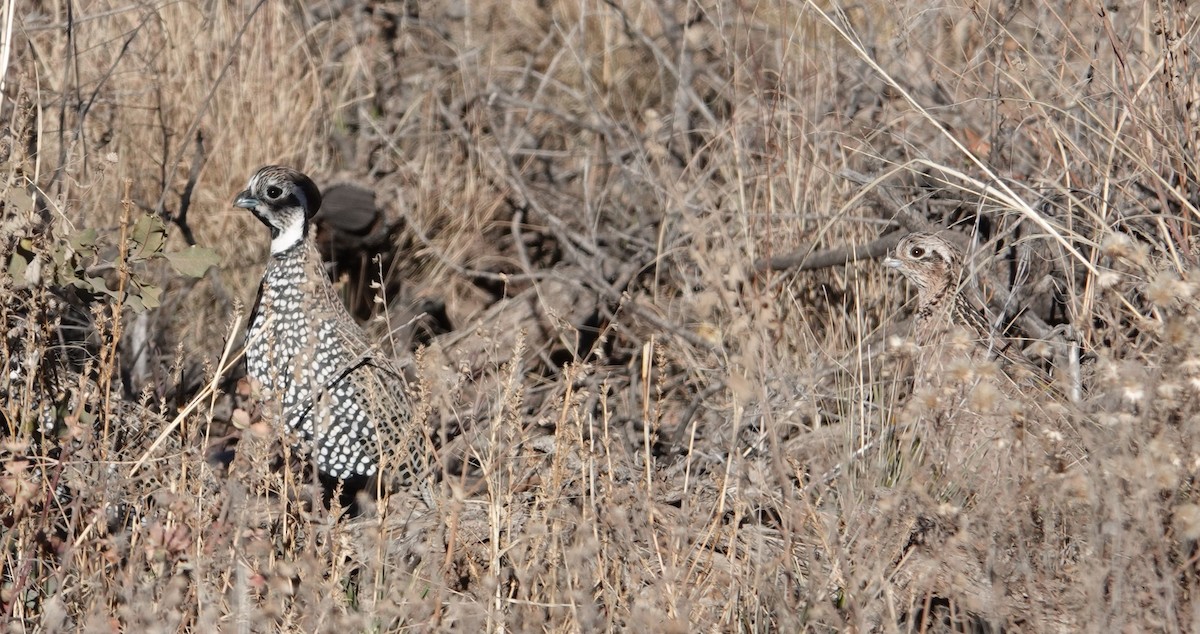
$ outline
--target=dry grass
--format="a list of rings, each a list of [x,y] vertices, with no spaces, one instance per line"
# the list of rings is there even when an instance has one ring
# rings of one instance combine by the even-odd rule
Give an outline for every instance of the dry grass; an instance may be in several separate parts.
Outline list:
[[[1198,12],[1183,2],[1097,8],[1085,3],[876,2],[839,10],[828,4],[715,2],[573,2],[59,3],[4,2],[0,126],[3,364],[10,381],[0,392],[0,628],[9,631],[527,631],[916,631],[991,627],[1008,631],[1196,631],[1200,513],[1193,482],[1200,465],[1200,317],[1197,300]],[[374,187],[389,219],[402,223],[384,287],[395,291],[367,327],[387,342],[420,299],[443,300],[455,329],[415,351],[395,346],[419,381],[418,412],[443,445],[435,509],[393,495],[352,519],[324,506],[304,472],[278,467],[281,444],[248,392],[226,376],[267,251],[265,231],[230,200],[254,168],[269,161],[297,166],[325,183],[347,178]],[[909,394],[902,324],[910,313],[902,283],[872,260],[775,273],[755,269],[765,257],[866,244],[895,229],[947,226],[972,239],[972,264],[997,304],[1073,330],[1083,353],[1078,402],[1065,390],[1011,385],[989,365],[947,367],[943,389]],[[168,252],[194,243],[217,251],[221,263],[198,280],[180,275],[134,240],[133,223],[148,212],[165,220]],[[140,313],[135,304],[160,287],[162,306]]]

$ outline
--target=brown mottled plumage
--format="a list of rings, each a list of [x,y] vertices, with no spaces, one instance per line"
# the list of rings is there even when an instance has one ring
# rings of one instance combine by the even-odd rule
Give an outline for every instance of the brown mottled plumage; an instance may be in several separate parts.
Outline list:
[[[922,347],[936,345],[955,327],[965,328],[977,344],[971,356],[981,358],[998,356],[1004,365],[1020,367],[1023,372],[1039,372],[1013,342],[997,335],[987,321],[981,308],[971,302],[962,288],[963,258],[958,248],[946,239],[935,234],[915,232],[905,237],[898,243],[893,256],[886,258],[884,264],[899,271],[918,288],[918,302],[914,338],[917,344]]]
[[[351,318],[333,287],[309,232],[310,221],[321,206],[321,195],[315,184],[304,174],[285,167],[267,166],[257,171],[233,204],[248,209],[272,231],[271,254],[247,334],[246,358],[249,375],[260,382],[271,397],[282,401],[282,422],[305,441],[320,473],[339,479],[380,477],[386,487],[407,487],[426,475],[427,451],[425,435],[413,428],[405,378]]]
[[[895,556],[896,569],[889,572],[889,587],[898,605],[919,623],[927,617],[933,596],[951,605],[950,616],[963,620],[947,626],[978,629],[1002,625],[972,620],[971,612],[979,606],[996,606],[1027,619],[1039,631],[1077,631],[1080,597],[1066,592],[1048,602],[1026,583],[1030,576],[1006,574],[995,562],[1016,560],[996,553],[992,542],[961,538],[965,528],[996,511],[987,507],[997,496],[1026,485],[1030,464],[1047,464],[1045,457],[1032,458],[1047,447],[1032,440],[1048,431],[1060,436],[1065,426],[1039,408],[1040,398],[1020,398],[1029,383],[1015,379],[1032,372],[1037,390],[1049,386],[1049,379],[1009,340],[995,333],[963,284],[963,256],[959,249],[940,235],[917,232],[904,237],[884,264],[899,271],[917,287],[917,309],[913,337],[920,351],[915,358],[915,392],[906,403],[895,431],[912,453],[897,456],[901,463],[911,455],[914,476],[911,484],[913,524],[899,529],[904,545]],[[994,355],[1013,382],[983,369]]]

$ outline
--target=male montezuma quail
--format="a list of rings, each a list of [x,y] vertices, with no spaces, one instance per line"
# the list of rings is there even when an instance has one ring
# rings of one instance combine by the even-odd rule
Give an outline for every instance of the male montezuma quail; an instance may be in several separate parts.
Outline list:
[[[404,377],[355,323],[334,290],[309,231],[310,220],[321,207],[321,193],[306,175],[286,167],[268,166],[257,170],[233,204],[248,209],[271,230],[271,253],[247,333],[246,358],[249,375],[261,383],[269,397],[282,400],[282,421],[306,443],[319,473],[341,480],[379,477],[385,487],[407,487],[426,473],[426,438],[413,426]]]

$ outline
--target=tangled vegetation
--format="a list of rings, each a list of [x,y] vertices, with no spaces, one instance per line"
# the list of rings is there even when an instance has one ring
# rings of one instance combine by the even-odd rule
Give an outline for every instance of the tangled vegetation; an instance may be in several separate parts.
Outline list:
[[[1187,3],[933,2],[670,1],[53,3],[19,0],[0,6],[0,366],[9,380],[0,387],[0,628],[9,631],[1196,631],[1200,506],[1193,484],[1200,469],[1200,314],[1197,310],[1200,210],[1198,8]],[[347,514],[297,461],[240,364],[241,336],[268,251],[266,231],[231,199],[258,165],[292,164],[333,192],[318,235],[352,312],[413,377],[417,419],[439,448],[432,509],[398,491]],[[1054,384],[1022,385],[989,359],[936,366],[943,390],[914,389],[914,375],[931,369],[910,341],[913,290],[878,261],[906,232],[941,230],[966,249],[969,285],[989,304],[996,332],[1017,340]],[[987,446],[955,440],[986,427]]]

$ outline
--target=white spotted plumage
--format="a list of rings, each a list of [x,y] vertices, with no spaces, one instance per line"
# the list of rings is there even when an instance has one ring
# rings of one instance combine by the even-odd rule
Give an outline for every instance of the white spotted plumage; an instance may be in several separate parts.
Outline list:
[[[281,401],[283,421],[288,428],[304,440],[319,471],[337,479],[382,476],[386,485],[409,486],[426,467],[425,436],[412,428],[404,378],[379,349],[374,349],[337,297],[313,242],[308,236],[308,223],[320,206],[320,192],[307,176],[287,168],[271,166],[259,169],[234,204],[249,209],[272,231],[272,252],[247,333],[246,358],[248,374],[262,384],[267,395]]]

